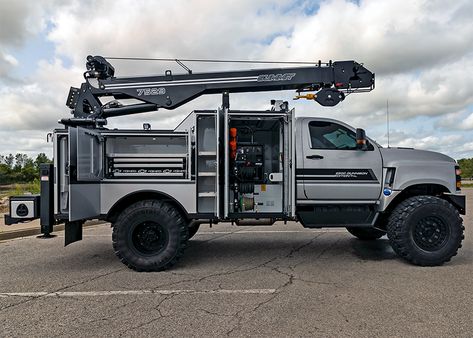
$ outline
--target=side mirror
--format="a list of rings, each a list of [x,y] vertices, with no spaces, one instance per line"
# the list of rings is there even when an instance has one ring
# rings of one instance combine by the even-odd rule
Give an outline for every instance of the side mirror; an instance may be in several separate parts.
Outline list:
[[[363,150],[367,150],[368,149],[367,144],[366,134],[364,129],[358,128],[356,130],[356,139],[357,149]]]

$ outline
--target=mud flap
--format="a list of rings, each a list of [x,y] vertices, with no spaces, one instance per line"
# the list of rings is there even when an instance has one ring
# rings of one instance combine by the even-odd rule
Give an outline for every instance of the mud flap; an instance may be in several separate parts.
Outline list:
[[[82,239],[82,230],[83,222],[81,221],[73,221],[71,222],[66,222],[65,225],[65,246],[66,246],[77,241],[83,240]]]
[[[465,215],[466,213],[466,199],[465,195],[454,194],[448,193],[444,193],[443,196],[451,203],[457,208],[460,214]]]

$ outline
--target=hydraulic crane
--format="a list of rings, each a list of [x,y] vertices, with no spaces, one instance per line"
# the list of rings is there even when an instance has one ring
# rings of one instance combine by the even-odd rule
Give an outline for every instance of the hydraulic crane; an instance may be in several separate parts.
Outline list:
[[[318,62],[311,66],[286,68],[275,68],[217,72],[194,73],[186,67],[188,74],[174,74],[169,70],[160,76],[115,77],[115,68],[102,56],[88,56],[86,64],[87,70],[84,74],[85,82],[78,88],[71,87],[67,101],[67,106],[72,109],[74,119],[64,120],[66,124],[86,124],[85,119],[93,123],[98,119],[154,111],[160,108],[169,109],[174,109],[204,94],[209,94],[239,92],[252,92],[286,90],[296,90],[298,94],[297,98],[305,98],[314,100],[323,106],[334,106],[344,99],[346,94],[364,91],[371,91],[374,87],[374,74],[355,61]],[[125,105],[117,100],[134,99],[141,102]],[[112,96],[116,100],[103,104],[100,99]],[[310,91],[317,93],[301,94]]]

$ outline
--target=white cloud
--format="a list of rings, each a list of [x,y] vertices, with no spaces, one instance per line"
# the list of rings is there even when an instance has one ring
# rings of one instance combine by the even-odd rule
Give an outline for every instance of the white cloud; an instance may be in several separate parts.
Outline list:
[[[460,158],[466,151],[464,147],[458,147],[458,144],[462,144],[464,141],[464,136],[459,134],[447,135],[438,134],[430,135],[423,134],[417,135],[413,135],[400,130],[392,130],[390,133],[390,143],[391,147],[401,147],[414,148],[418,149],[436,151],[448,154],[457,158]],[[473,150],[473,146],[472,148],[469,150]]]
[[[60,59],[55,59],[52,64],[44,61],[39,62],[38,69],[31,77],[25,80],[25,84],[13,86],[5,86],[0,89],[0,116],[2,116],[2,122],[0,125],[0,132],[15,130],[19,131],[24,130],[38,130],[45,131],[58,127],[57,120],[66,116],[68,111],[65,107],[65,95],[67,95],[71,79],[80,79],[81,72],[75,69],[65,69]],[[5,143],[1,146],[5,149]]]
[[[0,21],[2,24],[2,28],[0,31],[0,46],[21,46],[27,38],[39,32],[45,26],[44,13],[45,15],[44,9],[50,5],[52,1],[44,1],[43,4],[26,0],[17,0],[13,1],[3,1],[0,5]]]
[[[431,150],[439,150],[447,148],[455,144],[462,139],[462,135],[449,135],[445,136],[428,136],[419,138],[413,137],[409,137],[402,140],[398,142],[398,147],[411,147],[420,149]]]
[[[473,130],[473,112],[467,109],[466,109],[453,113],[447,114],[439,119],[435,125],[438,127],[443,128],[447,130]]]
[[[52,16],[54,27],[48,37],[56,44],[58,53],[66,55],[71,58],[78,64],[83,64],[86,55],[91,54],[123,56],[134,56],[157,57],[162,56],[195,58],[206,57],[224,58],[245,57],[257,57],[261,48],[258,41],[280,31],[289,29],[297,15],[291,12],[281,13],[281,8],[292,2],[287,0],[276,2],[265,0],[256,2],[248,0],[223,3],[217,0],[193,1],[180,0],[155,2],[151,1],[129,1],[123,0],[109,1],[94,3],[92,10],[87,10],[82,3],[75,2],[65,10],[55,12]],[[123,68],[127,71],[132,71],[136,64],[126,63]],[[146,67],[157,67],[155,63]],[[89,15],[82,15],[85,11]]]
[[[10,54],[5,54],[3,52],[1,56],[3,60],[13,66],[17,66],[18,65],[18,61],[14,56]]]
[[[385,117],[386,101],[389,99],[390,115],[393,120],[403,120],[418,116],[436,116],[454,113],[465,109],[473,103],[473,87],[467,84],[473,82],[473,53],[455,62],[437,66],[418,73],[408,73],[396,75],[379,76],[376,80],[376,89],[368,95],[354,95],[348,98],[343,107],[351,115],[357,116],[363,119],[367,118],[373,122],[378,122]]]
[[[12,55],[4,52],[0,50],[0,79],[8,76],[12,68],[18,66],[18,60]]]
[[[473,3],[469,1],[444,2],[439,0],[431,1],[378,1],[374,0],[360,1],[360,6],[348,1],[337,0],[322,2],[317,15],[301,18],[296,22],[292,33],[289,37],[282,36],[275,40],[265,54],[271,58],[287,58],[302,57],[306,59],[355,59],[365,63],[371,68],[380,74],[400,73],[414,70],[418,71],[436,65],[454,61],[471,52],[473,40],[473,27],[469,13],[473,13]]]
[[[91,54],[122,56],[295,60],[333,60],[352,59],[365,63],[366,67],[376,73],[376,88],[372,93],[351,95],[336,108],[323,108],[312,102],[296,101],[299,115],[320,115],[334,117],[367,129],[384,123],[386,102],[388,98],[392,121],[409,121],[415,116],[440,117],[438,127],[454,126],[473,102],[473,48],[472,1],[437,1],[360,1],[359,6],[351,1],[322,1],[318,12],[309,15],[303,12],[309,2],[264,0],[256,2],[248,0],[225,2],[215,0],[195,1],[132,1],[120,0],[73,2],[66,3],[53,1],[33,3],[21,0],[5,13],[6,4],[0,4],[2,28],[0,39],[0,73],[15,63],[4,46],[21,46],[30,37],[48,26],[48,39],[54,44],[56,59],[39,63],[37,72],[26,80],[27,85],[13,84],[0,88],[0,134],[10,129],[47,131],[55,127],[57,119],[70,116],[64,103],[69,87],[80,85],[86,55]],[[171,128],[193,109],[215,109],[221,101],[219,95],[203,97],[176,110],[110,119],[110,126],[140,127],[143,121],[152,123],[154,128]],[[231,102],[233,108],[267,109],[270,97],[291,100],[293,93],[233,94]],[[113,62],[118,75],[161,73],[168,68],[181,72],[176,65],[148,62]],[[469,142],[447,135],[433,137],[406,134],[403,142],[427,147],[446,142],[453,145]],[[239,65],[190,64],[194,71],[225,68],[248,67]],[[473,116],[469,115],[460,128],[473,129]],[[64,57],[72,61],[72,69],[65,67],[59,60]],[[0,152],[13,151],[9,145],[0,145]]]
[[[25,153],[34,158],[38,153],[42,152],[46,154],[50,157],[52,156],[52,144],[46,142],[47,131],[35,130],[34,131],[2,130],[0,134],[2,138],[2,149],[1,154],[13,153]]]

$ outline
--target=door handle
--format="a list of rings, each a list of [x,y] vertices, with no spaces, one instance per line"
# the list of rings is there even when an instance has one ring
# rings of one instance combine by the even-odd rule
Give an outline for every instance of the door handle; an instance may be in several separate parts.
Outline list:
[[[309,155],[305,157],[308,159],[321,159],[325,158],[321,155]]]

